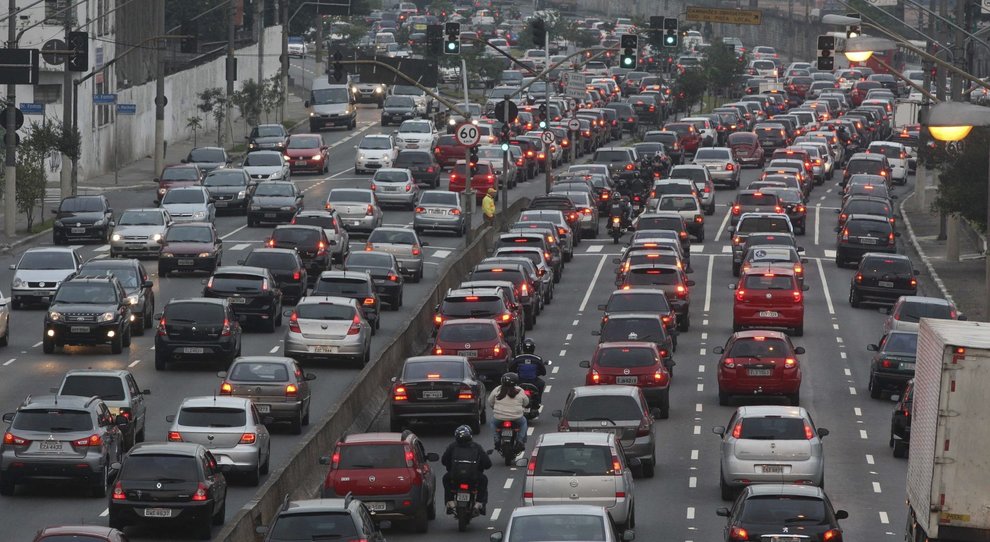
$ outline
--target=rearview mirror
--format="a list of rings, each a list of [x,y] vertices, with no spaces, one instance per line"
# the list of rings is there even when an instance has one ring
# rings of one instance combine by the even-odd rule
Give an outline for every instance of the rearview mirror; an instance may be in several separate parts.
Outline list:
[[[597,307],[597,309],[601,311],[605,311],[607,307],[607,305],[605,304],[599,304]],[[15,266],[11,265],[11,269],[14,269]]]
[[[805,292],[810,290],[810,286],[806,285],[802,285],[802,291],[806,291]]]
[[[497,531],[490,534],[490,542],[502,542],[503,538],[503,534],[501,531]]]
[[[613,265],[614,264],[621,264],[621,260],[620,258],[616,258],[612,260]]]
[[[798,355],[805,354],[806,350],[804,348],[799,346],[794,349],[794,353]]]
[[[819,438],[822,438],[829,435],[830,433],[828,429],[824,428],[818,428],[817,431]]]
[[[431,462],[435,462],[440,460],[440,458],[438,454],[434,452],[431,452],[426,454],[426,459]]]
[[[304,377],[305,382],[306,381],[312,381],[318,378],[316,375],[312,373],[306,373]]]
[[[525,457],[519,457],[521,458],[517,458],[514,462],[515,467],[527,467],[528,465],[528,459]]]
[[[695,286],[696,282],[692,280],[685,281],[687,286],[691,287]]]
[[[583,360],[579,362],[579,367],[584,368],[589,368],[591,367],[590,362],[589,360]]]
[[[561,410],[557,409],[559,410],[555,410],[551,412],[552,417],[558,418],[562,418],[562,410]]]
[[[218,371],[216,374],[217,377],[221,379],[222,379],[226,378],[228,374],[227,371]]]
[[[725,427],[723,426],[716,426],[712,427],[712,432],[720,436],[724,436],[725,432]]]
[[[591,333],[592,336],[601,336],[601,331],[599,330],[593,330]]]
[[[720,346],[717,346],[712,349],[712,353],[721,355],[725,352],[724,347]]]
[[[168,423],[172,423],[175,421],[176,417],[175,415],[167,415],[165,418]]]
[[[848,518],[848,512],[844,510],[836,510],[834,514],[835,519],[839,520]]]
[[[874,344],[868,344],[866,348],[869,351],[879,351],[878,345]]]
[[[891,394],[890,397],[890,401],[895,402],[895,403],[900,401],[900,397],[901,398],[899,394]]]
[[[879,309],[878,307],[878,312],[882,314],[889,315],[891,314],[891,308],[889,307],[880,307]]]
[[[322,465],[330,465],[331,463],[331,458],[328,456],[321,456],[319,459],[319,464]]]
[[[716,511],[716,515],[722,517],[729,517],[730,513],[728,508],[724,507],[718,507]]]
[[[13,421],[14,417],[14,413],[4,413],[2,419],[5,422],[9,423]]]
[[[255,530],[256,534],[263,535],[267,534],[268,530],[269,530],[268,526],[263,525],[255,526]]]
[[[142,283],[142,287],[146,288],[150,288],[154,286],[154,285],[153,281],[149,280],[147,280]]]
[[[728,289],[732,290],[736,290],[737,286],[737,284],[733,283],[728,285]]]
[[[626,529],[622,534],[622,542],[631,542],[635,540],[635,531],[631,529]]]
[[[654,408],[650,410],[650,414],[653,418],[657,419],[662,417],[662,411],[658,408]]]
[[[304,108],[308,108],[312,105],[311,104],[309,100],[305,100],[304,103]]]

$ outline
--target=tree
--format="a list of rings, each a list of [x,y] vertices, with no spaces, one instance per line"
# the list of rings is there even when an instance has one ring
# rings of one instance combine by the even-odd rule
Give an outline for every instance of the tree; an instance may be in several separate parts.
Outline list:
[[[676,111],[689,111],[692,106],[700,100],[706,88],[707,84],[706,78],[703,71],[695,69],[687,69],[678,75],[674,81],[673,90],[672,88]]]
[[[732,45],[723,44],[720,40],[712,44],[706,55],[705,72],[709,90],[716,95],[724,95],[724,91],[730,89],[736,76],[742,73],[742,65],[738,60]]]
[[[278,110],[285,99],[285,94],[282,87],[281,69],[280,71],[264,82],[261,98],[261,109],[265,116],[266,123],[268,122],[272,112]]]
[[[990,128],[975,128],[963,142],[962,152],[953,159],[944,154],[944,145],[936,145],[933,149],[934,158],[941,163],[938,194],[932,205],[937,210],[963,218],[986,229],[988,174],[987,168],[990,139]]]
[[[198,137],[197,139],[198,130],[202,128],[202,118],[198,116],[188,117],[186,123],[186,127],[190,129],[193,133],[194,143],[194,147],[198,146]]]
[[[262,84],[257,83],[252,79],[247,79],[242,85],[241,89],[237,91],[231,96],[230,101],[233,106],[237,107],[240,114],[249,126],[254,126],[258,124],[261,115],[264,90]]]
[[[25,215],[27,222],[27,231],[32,232],[34,224],[35,211],[39,209],[44,198],[47,179],[44,167],[46,156],[51,152],[55,151],[57,143],[60,139],[61,124],[48,124],[42,125],[32,122],[31,133],[23,139],[18,147],[16,170],[17,175],[16,192],[16,204],[17,210]]]
[[[216,124],[217,130],[217,145],[221,147],[223,133],[221,126],[227,115],[228,107],[228,101],[223,89],[216,87],[205,89],[197,94],[201,102],[197,107],[204,113],[211,114]]]

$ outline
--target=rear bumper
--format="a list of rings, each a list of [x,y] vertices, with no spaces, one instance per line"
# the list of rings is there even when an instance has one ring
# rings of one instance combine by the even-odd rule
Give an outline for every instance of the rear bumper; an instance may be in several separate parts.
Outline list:
[[[64,457],[32,457],[28,458],[9,456],[5,455],[0,463],[0,475],[6,480],[16,483],[27,480],[75,480],[95,483],[103,473],[103,463],[96,458],[78,457],[74,458]]]
[[[751,308],[750,307],[742,308],[737,306],[733,312],[733,325],[739,327],[782,328],[791,328],[803,326],[804,321],[803,317],[804,315],[803,306],[799,309],[791,309],[779,307]],[[769,311],[778,313],[779,316],[774,318],[762,317],[758,315],[762,311]]]
[[[199,360],[210,361],[216,356],[229,357],[234,355],[236,351],[236,341],[230,340],[221,342],[211,341],[196,342],[192,341],[179,341],[171,340],[166,342],[159,339],[156,342],[155,347],[156,355],[161,355],[170,360],[176,359],[181,360]]]
[[[213,500],[200,503],[182,502],[145,502],[115,501],[111,500],[108,511],[112,521],[119,524],[128,525],[140,523],[201,523],[208,520],[213,514],[214,504]],[[144,517],[144,510],[151,508],[163,508],[171,510],[172,517],[168,518]]]
[[[471,418],[477,415],[479,411],[478,404],[475,400],[460,400],[449,402],[411,402],[403,404],[392,402],[390,412],[392,419],[438,419],[461,418]]]
[[[908,290],[904,289],[877,287],[879,286],[866,286],[853,284],[852,288],[858,292],[863,297],[870,299],[875,299],[895,301],[902,296],[912,296],[917,295],[917,289]]]
[[[792,461],[778,460],[764,460],[744,461],[733,457],[722,461],[722,471],[727,485],[735,487],[742,487],[753,484],[764,483],[775,483],[810,482],[810,485],[821,486],[823,473],[819,460]],[[762,474],[762,465],[781,465],[785,465],[785,473]]]
[[[414,486],[409,493],[400,495],[378,495],[352,494],[357,497],[367,506],[375,521],[398,519],[409,519],[415,516],[416,512],[427,505],[423,500],[422,494]],[[341,495],[332,490],[323,489],[322,498],[342,498],[346,495]],[[383,506],[384,510],[378,508]]]
[[[724,394],[757,396],[766,395],[794,395],[800,391],[801,381],[800,372],[793,378],[765,377],[725,377],[720,370],[718,377],[719,392]]]

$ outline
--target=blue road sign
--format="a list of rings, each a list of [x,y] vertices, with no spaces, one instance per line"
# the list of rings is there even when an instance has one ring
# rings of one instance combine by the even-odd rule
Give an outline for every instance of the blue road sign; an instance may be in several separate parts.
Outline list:
[[[93,103],[100,105],[107,105],[115,103],[117,98],[117,94],[95,94],[93,97]]]
[[[136,114],[136,104],[130,103],[120,103],[116,104],[116,114],[125,115],[132,115]]]
[[[28,115],[44,115],[45,111],[45,104],[41,103],[20,103],[19,108],[23,114]]]

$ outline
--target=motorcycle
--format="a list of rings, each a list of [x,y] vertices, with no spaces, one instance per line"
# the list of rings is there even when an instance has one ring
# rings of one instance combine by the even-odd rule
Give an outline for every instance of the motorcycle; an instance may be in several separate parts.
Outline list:
[[[496,427],[497,438],[496,441],[496,449],[504,459],[504,463],[507,467],[513,465],[516,458],[523,450],[518,437],[520,427],[517,421],[513,420],[499,421]]]
[[[609,234],[612,238],[614,243],[618,243],[621,236],[623,232],[622,221],[621,217],[617,216],[610,216],[609,221],[607,228]]]
[[[458,523],[458,531],[465,532],[470,521],[481,514],[475,505],[477,500],[477,488],[468,483],[459,483],[454,496],[455,507],[447,513],[453,514]]]
[[[542,399],[542,395],[535,383],[527,382],[522,382],[518,385],[529,398],[529,405],[527,410],[524,414],[529,421],[539,416],[539,410]]]

